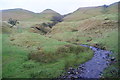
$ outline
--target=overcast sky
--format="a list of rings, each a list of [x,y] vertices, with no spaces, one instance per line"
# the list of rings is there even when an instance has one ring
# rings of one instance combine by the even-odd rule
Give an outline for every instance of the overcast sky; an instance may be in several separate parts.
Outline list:
[[[113,3],[116,2],[120,1],[120,0],[0,0],[0,8],[1,8],[0,10],[5,9],[21,8],[29,10],[35,12],[39,13],[40,12],[46,9],[51,9],[56,11],[60,13],[61,14],[66,14],[72,12],[81,7],[96,6],[104,5],[104,4],[108,5]]]

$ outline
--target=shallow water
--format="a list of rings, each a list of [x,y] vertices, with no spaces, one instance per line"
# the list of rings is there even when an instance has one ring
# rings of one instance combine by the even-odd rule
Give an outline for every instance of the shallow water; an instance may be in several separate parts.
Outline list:
[[[67,75],[63,76],[63,78],[100,78],[101,75],[105,68],[107,68],[110,62],[109,61],[110,57],[108,56],[113,53],[111,52],[106,50],[102,50],[91,46],[83,45],[83,44],[79,46],[82,46],[91,48],[94,52],[94,55],[91,60],[88,61],[83,64],[79,65],[80,66],[76,69],[73,69],[73,68],[68,71]]]

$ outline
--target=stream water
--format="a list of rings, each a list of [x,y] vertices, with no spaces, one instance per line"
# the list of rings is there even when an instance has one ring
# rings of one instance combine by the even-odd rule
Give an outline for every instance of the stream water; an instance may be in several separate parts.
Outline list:
[[[79,65],[79,67],[75,69],[74,68],[70,68],[66,75],[62,76],[62,78],[72,78],[70,79],[74,78],[73,79],[77,78],[81,79],[80,78],[86,79],[84,78],[92,78],[99,79],[101,75],[105,68],[107,68],[110,62],[110,58],[109,55],[113,53],[112,52],[105,50],[101,50],[101,49],[90,46],[85,45],[81,44],[80,46],[88,47],[92,49],[94,51],[94,55],[91,60],[88,61],[83,64]]]

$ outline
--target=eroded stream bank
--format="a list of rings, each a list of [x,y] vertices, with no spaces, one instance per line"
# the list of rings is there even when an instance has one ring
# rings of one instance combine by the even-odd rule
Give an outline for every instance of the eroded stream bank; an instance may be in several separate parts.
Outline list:
[[[112,59],[111,60],[110,54],[112,54],[112,52],[111,51],[103,50],[100,49],[95,47],[85,45],[81,44],[80,46],[88,47],[92,49],[94,51],[94,55],[91,60],[88,61],[83,64],[79,65],[79,67],[75,69],[71,67],[66,74],[66,75],[59,77],[62,78],[72,78],[70,79],[75,78],[96,78],[97,79],[101,77],[102,73],[103,72],[105,68],[107,68],[109,64],[110,64]],[[114,62],[114,59],[113,60]]]

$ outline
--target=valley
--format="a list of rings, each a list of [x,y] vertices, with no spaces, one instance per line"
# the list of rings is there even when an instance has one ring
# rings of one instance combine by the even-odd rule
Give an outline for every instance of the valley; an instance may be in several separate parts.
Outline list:
[[[95,47],[104,50],[111,51],[110,58],[114,57],[115,59],[114,63],[110,64],[102,73],[101,72],[102,76],[98,78],[115,78],[119,76],[118,72],[119,68],[118,63],[118,43],[119,45],[118,38],[118,13],[119,15],[118,8],[118,2],[110,5],[106,7],[104,4],[104,6],[90,7],[80,8],[73,12],[67,15],[62,15],[50,9],[47,9],[40,13],[34,13],[34,12],[22,9],[13,9],[3,10],[2,13],[2,19],[1,23],[2,23],[0,34],[2,36],[0,39],[2,47],[2,77],[5,78],[57,78],[66,74],[66,73],[70,67],[75,68],[76,68],[81,64],[83,64],[88,61],[92,59],[94,55],[94,50],[88,47],[80,46],[80,44],[82,44]],[[11,28],[11,24],[7,23],[10,18],[18,20],[19,24],[16,25]],[[53,19],[57,20],[56,23]],[[90,66],[94,66],[94,63],[93,65]]]

